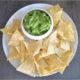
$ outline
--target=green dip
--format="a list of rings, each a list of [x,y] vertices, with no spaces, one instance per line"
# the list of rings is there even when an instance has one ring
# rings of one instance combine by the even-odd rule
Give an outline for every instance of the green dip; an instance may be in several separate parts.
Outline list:
[[[45,12],[41,10],[33,10],[30,12],[24,17],[23,22],[24,28],[29,34],[38,36],[43,34],[47,32],[50,28],[51,22],[49,15]]]

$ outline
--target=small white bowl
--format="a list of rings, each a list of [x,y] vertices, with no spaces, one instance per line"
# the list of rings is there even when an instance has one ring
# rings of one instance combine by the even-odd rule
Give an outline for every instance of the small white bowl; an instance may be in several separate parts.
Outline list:
[[[37,40],[41,40],[47,37],[48,36],[49,36],[53,29],[53,25],[54,26],[52,17],[49,13],[48,11],[41,9],[33,9],[31,10],[25,14],[23,18],[22,17],[21,25],[22,33],[23,31],[24,35],[30,39]],[[26,14],[27,14],[33,10],[39,10],[43,11],[49,15],[51,22],[50,29],[45,33],[41,35],[37,36],[29,34],[24,28],[23,24],[23,20]]]

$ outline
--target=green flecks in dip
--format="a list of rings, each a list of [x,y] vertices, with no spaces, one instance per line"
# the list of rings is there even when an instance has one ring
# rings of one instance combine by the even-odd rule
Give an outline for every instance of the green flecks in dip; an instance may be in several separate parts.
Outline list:
[[[51,23],[50,16],[45,12],[41,10],[34,10],[32,11],[27,14],[26,15],[23,20],[23,24],[25,29],[29,34],[38,36],[43,34],[47,32],[50,28]]]

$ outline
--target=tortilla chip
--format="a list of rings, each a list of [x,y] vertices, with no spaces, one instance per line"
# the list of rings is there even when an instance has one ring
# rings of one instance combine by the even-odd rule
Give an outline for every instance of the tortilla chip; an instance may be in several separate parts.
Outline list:
[[[56,13],[62,9],[59,4],[58,4],[54,5],[54,6],[49,8],[49,11],[54,15],[53,13]]]
[[[30,40],[28,47],[29,54],[30,53],[33,55],[35,55],[39,53],[40,49],[42,46],[42,40],[38,41]]]
[[[41,54],[38,54],[34,55],[35,62],[36,60],[38,62],[42,57],[42,55]]]
[[[43,40],[42,44],[42,48],[40,49],[45,50],[46,50],[46,52],[50,44],[54,44],[55,40],[54,38],[56,38],[56,34],[57,32],[56,31],[54,32],[48,37]]]
[[[28,48],[28,43],[24,41],[22,41],[20,45],[20,52],[21,62],[23,63],[30,54],[29,55]]]
[[[44,39],[42,43],[42,49],[46,49],[46,51],[48,47],[50,42],[50,38],[48,37]]]
[[[54,72],[60,72],[62,74],[67,66],[68,66],[69,62],[68,62],[72,54],[69,50],[68,52],[67,52],[60,57],[56,56],[58,55],[52,54],[49,56],[49,55],[45,57],[37,56],[36,57],[36,61],[35,59],[36,63],[36,65],[38,66],[36,66],[40,75],[47,75]]]
[[[65,50],[61,48],[55,48],[55,52],[58,56],[59,57],[63,56],[61,55],[65,53]]]
[[[55,45],[50,44],[47,51],[46,55],[54,54],[58,54],[56,55],[61,56],[65,51],[59,47],[58,49]]]
[[[20,53],[21,47],[20,45],[16,46],[15,47],[18,53]]]
[[[24,38],[20,32],[18,31],[20,30],[16,30],[13,34],[8,44],[8,45],[13,46],[17,46],[21,43],[19,42],[24,40]]]
[[[62,13],[63,11],[62,10],[60,11],[53,16],[54,25],[54,29],[55,27],[56,29],[58,24],[62,18]]]
[[[45,70],[46,66],[47,68],[48,66],[44,59],[39,55],[38,55],[34,57],[37,70],[39,74],[40,75],[49,73],[47,72],[49,71]]]
[[[57,31],[54,31],[50,36],[43,40],[42,49],[42,54],[40,53],[42,56],[47,56],[51,54],[55,54],[60,51],[56,51],[57,49],[56,48],[60,47],[60,39],[57,38]]]
[[[50,40],[47,51],[47,54],[55,54],[56,52],[55,53],[55,48],[58,48],[60,45],[60,41],[57,37],[57,31],[54,31],[50,36]]]
[[[14,47],[10,47],[9,52],[7,59],[10,61],[12,61],[20,58],[20,57],[17,51]]]
[[[27,56],[28,57],[27,53],[28,55],[27,51],[26,53],[22,52],[23,53],[19,53],[20,57],[20,62],[22,63],[26,61]]]
[[[11,25],[4,27],[6,28],[1,29],[1,31],[9,37],[11,37],[14,32],[16,29],[20,29],[21,24],[20,26],[21,22],[19,19],[14,19]]]
[[[63,66],[63,63],[57,55],[53,54],[51,55],[50,55],[46,57],[45,58],[46,61],[49,67],[48,68],[49,71],[53,71],[60,67],[62,64]]]
[[[36,64],[36,66],[40,75],[47,75],[59,69],[62,64],[63,66],[63,62],[58,58],[59,57],[54,54],[51,55],[49,55],[45,57],[40,58],[40,56],[36,56],[35,60]]]
[[[50,37],[50,39],[47,51],[46,55],[53,54],[58,54],[56,55],[60,56],[67,51],[71,50],[70,49],[70,43],[67,41],[59,39],[57,35],[57,31],[55,31],[50,35],[49,39]]]
[[[60,4],[58,4],[54,6],[49,8],[49,10],[48,10],[53,17],[54,25],[54,27],[57,27],[57,25],[61,19],[62,18],[62,14],[63,10],[59,5]]]
[[[69,22],[62,20],[61,20],[59,24],[58,28],[57,32],[58,30],[58,36],[59,34],[60,38],[68,41],[74,41],[74,32],[72,26],[73,25]]]
[[[16,49],[19,54],[21,63],[23,63],[30,54],[29,54],[27,49],[28,45],[28,43],[24,41],[21,41],[19,45],[14,47],[16,48]]]
[[[28,43],[25,41],[21,41],[20,47],[21,46],[20,52],[28,52]]]
[[[63,64],[67,64],[67,63],[71,57],[72,55],[72,51],[67,51],[66,53],[62,55],[60,59],[65,63]]]
[[[60,44],[58,48],[56,47],[54,47],[54,52],[60,57],[66,52],[70,50],[70,43],[69,42],[64,40],[60,40]]]
[[[52,48],[53,50],[54,45],[58,46],[59,42],[58,38],[57,37],[57,31],[54,31],[50,36],[43,40],[43,45],[42,43],[43,48],[41,49],[46,49],[49,53],[49,51],[53,53]],[[46,55],[47,55],[47,54],[46,53]]]
[[[55,48],[53,44],[49,44],[48,49],[46,55],[55,54]]]
[[[16,70],[26,74],[32,75],[36,74],[36,69],[33,58],[29,56],[29,57],[26,58],[26,61],[21,64]]]
[[[58,46],[60,42],[60,38],[59,40],[57,36],[57,31],[55,31],[50,35],[49,39],[50,37],[50,44],[52,44]]]
[[[62,40],[61,39],[60,47],[66,51],[69,51],[70,49],[70,43],[68,41]]]
[[[26,41],[24,41],[24,39],[22,35],[17,29],[12,36],[8,44],[10,46],[16,49],[17,52],[19,53],[17,54],[19,56],[19,59],[21,61],[22,64],[25,61],[28,55],[29,55],[28,50],[27,51],[28,43]],[[12,52],[11,55],[13,55]],[[15,53],[14,53],[15,54]],[[15,55],[16,56],[16,55]]]
[[[64,65],[61,65],[61,67],[59,71],[61,73],[63,73],[65,69],[69,64],[69,61],[72,55],[72,51],[68,51],[62,55],[60,59],[61,59]]]

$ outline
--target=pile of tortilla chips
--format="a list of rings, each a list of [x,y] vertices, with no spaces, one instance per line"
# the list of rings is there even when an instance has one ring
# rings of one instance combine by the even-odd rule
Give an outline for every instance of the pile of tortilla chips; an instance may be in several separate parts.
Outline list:
[[[54,72],[58,72],[63,73],[65,69],[69,64],[68,62],[72,55],[71,43],[74,42],[74,32],[72,28],[72,24],[71,23],[67,21],[62,18],[63,13],[63,9],[58,5],[56,5],[52,7],[48,9],[48,10],[52,16],[53,18],[54,24],[54,28],[56,28],[48,37],[44,39],[39,41],[31,40],[27,41],[24,37],[23,33],[22,33],[20,28],[21,24],[21,21],[17,19],[14,19],[13,23],[8,27],[6,27],[0,30],[4,33],[2,34],[4,34],[8,36],[9,40],[8,44],[9,48],[9,53],[7,59],[10,61],[18,60],[20,61],[20,65],[16,68],[16,70],[24,73],[27,74],[37,76],[35,75],[43,76],[48,75]]]

